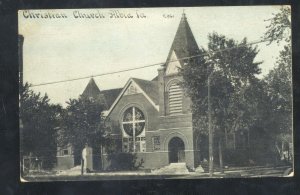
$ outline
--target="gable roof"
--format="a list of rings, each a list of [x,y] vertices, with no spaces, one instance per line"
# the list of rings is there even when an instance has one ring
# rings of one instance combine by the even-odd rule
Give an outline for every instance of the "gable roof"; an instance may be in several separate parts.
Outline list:
[[[105,117],[106,116],[110,116],[109,115],[121,98],[128,88],[132,82],[134,82],[148,101],[154,106],[156,110],[159,110],[158,101],[158,97],[157,99],[158,93],[158,86],[156,81],[150,81],[134,78],[130,78],[127,82],[118,96],[114,101],[112,105],[110,106],[109,110],[104,112]]]
[[[151,99],[157,106],[158,104],[158,86],[157,81],[150,81],[136,78],[132,78],[142,89]]]
[[[119,94],[121,92],[122,88],[111,89],[109,90],[104,90],[100,91],[94,79],[92,77],[89,82],[83,92],[81,96],[81,97],[86,98],[94,98],[95,100],[100,102],[104,104],[106,108],[104,109],[109,109],[112,104]]]
[[[185,13],[183,13],[181,20],[179,25],[174,39],[167,58],[166,64],[168,65],[168,61],[172,60],[171,59],[172,52],[174,51],[176,55],[179,59],[199,54],[200,51],[192,32],[187,20]],[[184,64],[183,60],[179,60],[179,61],[182,67]]]
[[[99,96],[100,92],[100,90],[95,82],[93,78],[92,77],[84,90],[82,94],[82,97],[90,97],[97,98]]]
[[[117,89],[102,90],[100,94],[101,95],[103,95],[103,98],[104,96],[106,107],[107,105],[106,109],[109,109],[115,100],[118,96],[119,94],[122,90],[122,88],[115,88]]]

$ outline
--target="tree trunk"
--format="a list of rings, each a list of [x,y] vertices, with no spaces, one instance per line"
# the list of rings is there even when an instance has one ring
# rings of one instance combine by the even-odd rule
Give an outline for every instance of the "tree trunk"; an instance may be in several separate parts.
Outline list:
[[[223,161],[222,148],[222,143],[220,142],[222,142],[220,138],[219,140],[218,146],[219,152],[219,156],[220,170],[221,173],[224,173],[223,165]]]
[[[101,169],[103,172],[104,168],[104,161],[103,157],[104,159],[103,152],[103,146],[101,143],[101,155],[100,153],[101,161]]]
[[[212,124],[211,107],[211,102],[210,98],[211,98],[210,86],[211,72],[210,75],[208,77],[208,118],[209,138],[209,174],[211,178],[213,175],[213,135]]]
[[[291,160],[290,155],[290,147],[288,142],[287,147],[287,151],[288,161],[290,161]]]

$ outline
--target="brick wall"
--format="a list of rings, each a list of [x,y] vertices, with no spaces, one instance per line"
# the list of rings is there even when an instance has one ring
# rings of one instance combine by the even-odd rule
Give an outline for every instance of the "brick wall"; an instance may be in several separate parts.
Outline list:
[[[136,106],[141,109],[141,110],[144,114],[146,119],[146,131],[150,130],[154,130],[157,129],[158,120],[157,115],[158,117],[158,112],[150,102],[145,98],[143,94],[134,94],[130,95],[127,95],[122,97],[117,104],[110,114],[109,117],[109,121],[110,119],[115,126],[121,125],[121,121],[123,116],[123,112],[128,108],[132,106]],[[116,129],[116,130],[111,133],[117,134],[121,134],[120,129]]]

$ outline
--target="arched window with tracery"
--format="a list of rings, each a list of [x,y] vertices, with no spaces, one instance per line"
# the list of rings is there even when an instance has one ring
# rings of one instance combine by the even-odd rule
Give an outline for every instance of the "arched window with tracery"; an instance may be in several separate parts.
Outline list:
[[[123,151],[126,152],[145,152],[146,149],[145,144],[145,123],[146,121],[144,113],[138,108],[134,106],[127,108],[123,114],[122,122],[123,134]]]
[[[182,113],[182,89],[179,83],[173,83],[169,86],[168,90],[169,106],[169,113],[170,115]]]

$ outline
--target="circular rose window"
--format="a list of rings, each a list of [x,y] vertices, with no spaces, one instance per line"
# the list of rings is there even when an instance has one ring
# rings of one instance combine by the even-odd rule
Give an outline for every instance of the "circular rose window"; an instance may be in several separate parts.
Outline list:
[[[134,136],[134,137],[138,136],[142,133],[145,126],[145,118],[143,113],[139,108],[135,107],[129,107],[124,113],[122,122],[123,128],[126,134],[130,136]]]

